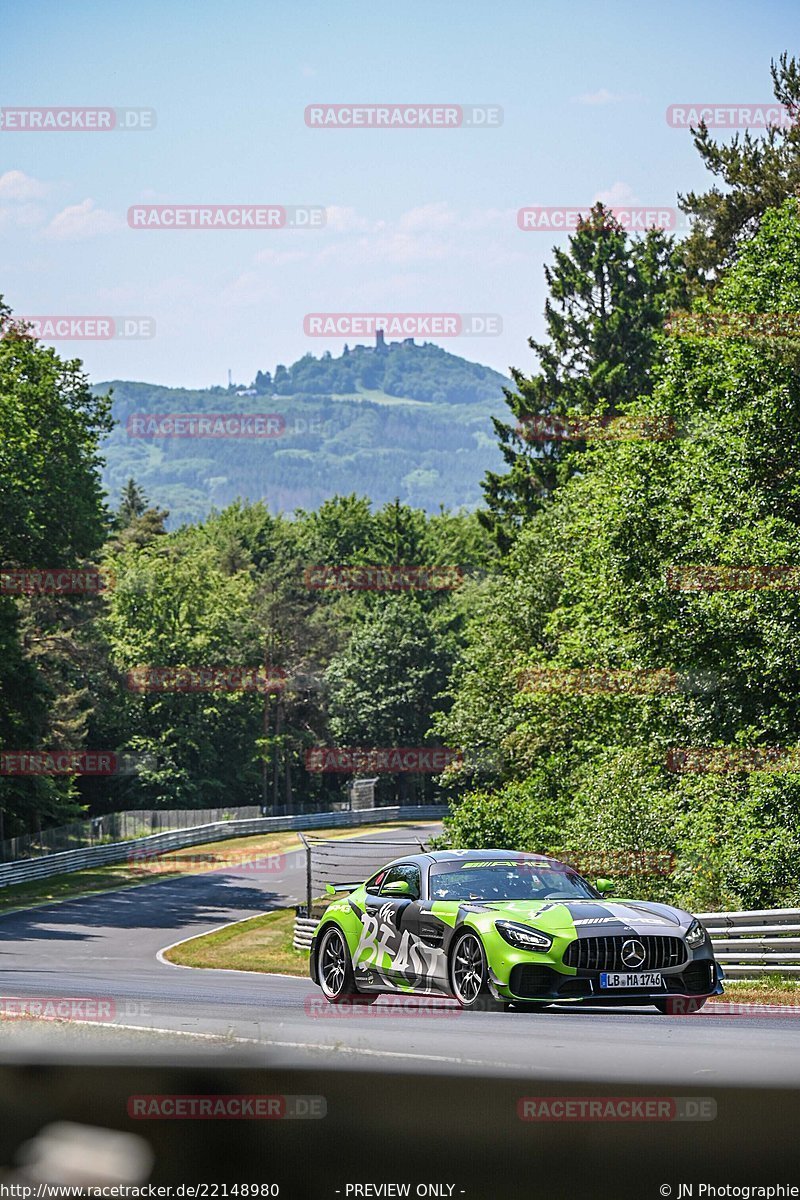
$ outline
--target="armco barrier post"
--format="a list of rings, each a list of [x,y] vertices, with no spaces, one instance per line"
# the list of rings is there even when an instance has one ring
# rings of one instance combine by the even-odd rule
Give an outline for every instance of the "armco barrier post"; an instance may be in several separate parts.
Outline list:
[[[301,831],[299,836],[302,843],[305,848],[306,856],[306,887],[307,893],[306,914],[309,919],[312,914],[312,875],[311,850],[308,842]]]

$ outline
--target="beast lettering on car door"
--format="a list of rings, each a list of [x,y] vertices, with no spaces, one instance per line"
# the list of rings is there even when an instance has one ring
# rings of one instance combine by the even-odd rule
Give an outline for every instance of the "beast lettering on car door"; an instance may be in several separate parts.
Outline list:
[[[428,990],[436,961],[436,951],[422,942],[415,931],[419,928],[420,888],[420,871],[415,863],[397,865],[380,874],[367,885],[364,911],[360,915],[362,933],[353,959],[358,987],[368,990],[388,988],[404,991]],[[403,895],[387,895],[387,887],[404,880],[410,889]]]

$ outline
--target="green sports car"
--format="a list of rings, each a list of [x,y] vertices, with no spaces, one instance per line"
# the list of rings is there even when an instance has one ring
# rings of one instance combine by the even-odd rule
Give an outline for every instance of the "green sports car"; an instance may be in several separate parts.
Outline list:
[[[532,1008],[554,1003],[653,1005],[665,1013],[696,1012],[710,995],[721,994],[723,973],[716,962],[706,929],[691,914],[662,903],[603,899],[614,884],[600,879],[594,887],[564,863],[539,855],[489,850],[422,853],[395,860],[345,897],[330,902],[316,930],[310,954],[310,975],[331,1004],[352,1000],[369,1003],[383,993],[452,996],[466,1009]]]

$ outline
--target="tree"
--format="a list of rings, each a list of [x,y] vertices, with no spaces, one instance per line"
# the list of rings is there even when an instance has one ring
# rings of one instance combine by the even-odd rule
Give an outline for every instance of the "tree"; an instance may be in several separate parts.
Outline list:
[[[118,677],[128,750],[147,754],[152,764],[141,776],[141,798],[153,807],[192,807],[253,803],[258,793],[260,768],[257,758],[257,740],[261,732],[264,694],[257,689],[191,687],[187,690],[130,688],[130,673],[140,668],[258,668],[264,664],[264,643],[255,608],[255,584],[248,570],[229,574],[222,569],[217,550],[201,532],[187,528],[143,547],[129,544],[109,558],[116,580],[100,630],[109,642]]]
[[[345,649],[331,661],[326,677],[330,692],[330,728],[337,745],[376,748],[411,748],[424,746],[429,736],[430,718],[436,697],[443,690],[451,660],[433,619],[413,596],[388,596],[368,613]],[[413,785],[406,774],[397,777],[401,799],[407,798]]]
[[[117,511],[116,523],[118,528],[124,528],[130,525],[134,519],[141,516],[148,507],[148,500],[143,490],[131,476],[122,491],[120,505]]]
[[[53,348],[41,346],[14,318],[0,296],[0,480],[0,560],[23,566],[66,566],[94,553],[102,543],[105,530],[105,518],[99,474],[99,440],[111,427],[109,398],[93,395],[79,360],[61,360]]]
[[[78,566],[100,549],[107,523],[98,471],[100,437],[110,429],[109,398],[93,396],[78,360],[62,360],[53,349],[40,345],[0,299],[0,564],[7,568],[46,568]],[[0,595],[0,738],[4,749],[82,748],[91,707],[80,671],[70,664],[74,645],[71,627],[85,622],[93,600],[83,596],[75,607],[84,611],[70,616],[67,598]],[[77,811],[77,789],[72,777],[7,778],[0,779],[0,837],[30,829],[44,817],[64,819]]]
[[[483,484],[488,510],[482,517],[504,551],[509,548],[522,524],[535,513],[572,471],[584,442],[545,438],[537,421],[578,416],[613,418],[650,388],[658,334],[668,310],[676,306],[681,292],[676,274],[674,242],[659,230],[649,230],[644,238],[630,240],[611,212],[598,202],[570,237],[568,250],[556,249],[554,267],[544,267],[550,295],[544,308],[549,340],[545,342],[528,341],[540,360],[541,372],[531,378],[512,368],[516,392],[505,389],[506,401],[517,422],[514,426],[492,418],[508,471],[504,474],[488,472]]]
[[[800,62],[784,53],[777,63],[771,62],[773,90],[777,102],[786,108],[791,124],[769,127],[763,135],[737,134],[728,144],[714,142],[704,122],[692,131],[695,145],[707,169],[724,183],[728,190],[723,192],[716,185],[704,193],[691,192],[678,198],[681,210],[697,219],[693,231],[683,244],[682,252],[687,272],[695,288],[713,288],[723,269],[731,264],[741,243],[754,236],[767,209],[780,206],[784,200],[800,193]]]

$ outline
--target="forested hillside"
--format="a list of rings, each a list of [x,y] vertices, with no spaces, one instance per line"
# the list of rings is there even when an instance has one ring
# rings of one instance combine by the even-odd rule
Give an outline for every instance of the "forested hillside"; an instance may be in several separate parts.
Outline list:
[[[503,387],[510,382],[489,368],[467,361],[432,344],[417,345],[409,342],[347,348],[339,358],[306,356],[288,368],[279,365],[273,374],[259,371],[253,384],[193,391],[119,380],[95,386],[99,395],[111,390],[115,427],[104,444],[104,482],[114,497],[132,475],[145,487],[153,502],[171,512],[170,525],[203,519],[213,506],[221,508],[238,498],[263,501],[272,512],[316,507],[328,498],[356,489],[381,505],[394,499],[435,513],[441,507],[475,507],[480,499],[480,478],[500,462],[491,422],[503,408]],[[278,436],[268,438],[132,437],[128,421],[134,414],[227,413],[266,413],[279,414],[285,424]]]

